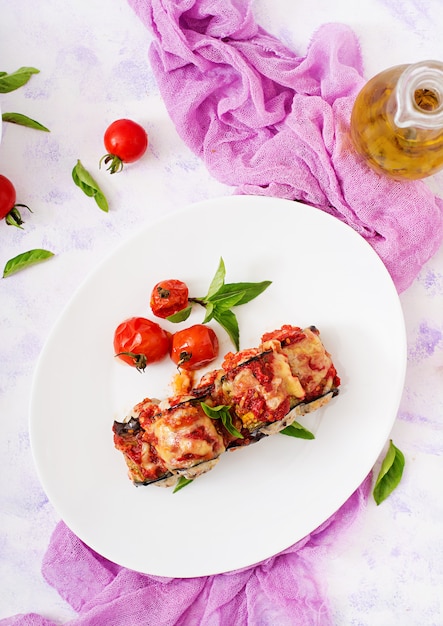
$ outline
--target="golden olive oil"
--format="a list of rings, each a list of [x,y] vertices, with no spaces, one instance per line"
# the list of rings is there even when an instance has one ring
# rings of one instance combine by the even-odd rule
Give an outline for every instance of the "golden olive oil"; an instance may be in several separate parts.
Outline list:
[[[442,83],[431,79],[428,86],[425,78],[415,81],[407,77],[401,85],[401,78],[411,66],[401,65],[386,70],[369,80],[357,96],[351,116],[351,135],[356,149],[371,167],[396,179],[416,179],[425,177],[433,174],[443,167],[443,64],[441,72]],[[403,103],[407,109],[399,121],[399,110]]]

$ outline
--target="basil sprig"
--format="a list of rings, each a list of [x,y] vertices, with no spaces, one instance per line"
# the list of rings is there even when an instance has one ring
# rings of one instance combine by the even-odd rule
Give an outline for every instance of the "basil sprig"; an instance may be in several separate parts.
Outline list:
[[[97,183],[88,171],[85,169],[80,160],[78,160],[72,171],[72,177],[75,184],[89,197],[93,197],[101,210],[108,212],[109,208],[108,203],[105,196]]]
[[[294,421],[294,422],[280,431],[280,433],[285,435],[290,436],[297,438],[307,439],[310,440],[315,439],[315,435],[304,427],[298,422]]]
[[[201,406],[206,415],[212,419],[220,419],[222,423],[228,432],[235,437],[243,439],[243,435],[233,426],[232,421],[232,417],[230,413],[230,406],[224,405],[219,405],[215,407],[211,407],[205,403],[201,401]]]
[[[11,259],[5,265],[3,273],[3,278],[7,277],[27,267],[48,259],[55,254],[45,249],[33,249],[26,252],[22,253]]]
[[[225,329],[238,351],[240,349],[239,330],[238,320],[231,309],[246,303],[257,297],[270,285],[272,281],[252,282],[225,283],[226,270],[223,258],[220,258],[219,265],[209,287],[207,294],[203,297],[189,297],[189,306],[175,314],[166,318],[172,322],[181,322],[185,320],[190,316],[194,302],[205,308],[205,315],[203,323],[207,323],[213,319],[217,322]]]
[[[38,69],[31,67],[22,67],[10,74],[6,72],[0,72],[0,93],[8,93],[13,91],[19,88],[27,83],[33,74],[39,73]]]
[[[391,439],[389,444],[389,448],[383,461],[373,490],[373,496],[375,501],[378,505],[390,495],[400,482],[402,477],[405,463],[405,459],[403,453],[396,447]]]

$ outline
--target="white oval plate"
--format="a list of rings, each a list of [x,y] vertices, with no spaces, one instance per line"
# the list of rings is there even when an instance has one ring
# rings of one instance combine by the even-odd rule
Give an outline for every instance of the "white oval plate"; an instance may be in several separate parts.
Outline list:
[[[389,436],[399,404],[404,381],[406,358],[405,328],[400,303],[393,283],[377,254],[356,232],[331,216],[300,203],[266,197],[236,196],[199,202],[147,227],[121,246],[91,274],[76,293],[53,330],[41,354],[34,379],[31,404],[30,428],[32,447],[41,482],[49,498],[63,520],[89,547],[116,563],[141,572],[170,577],[193,577],[224,572],[251,565],[282,551],[315,529],[339,508],[367,476]],[[162,278],[179,278],[187,283],[193,296],[204,296],[222,256],[227,270],[226,282],[272,280],[272,285],[257,299],[236,309],[240,327],[241,349],[258,345],[262,334],[286,324],[317,326],[342,379],[341,393],[328,406],[301,420],[316,436],[315,440],[301,440],[276,434],[248,448],[223,455],[217,466],[180,492],[153,486],[135,488],[128,479],[122,455],[114,449],[111,429],[114,418],[121,421],[130,407],[145,397],[167,397],[175,367],[169,359],[148,367],[143,375],[113,357],[113,331],[121,320],[136,314],[154,319],[149,308],[150,289]],[[223,330],[218,328],[222,355],[233,348]],[[203,309],[196,309],[184,326],[203,321]],[[172,331],[178,326],[163,324]]]

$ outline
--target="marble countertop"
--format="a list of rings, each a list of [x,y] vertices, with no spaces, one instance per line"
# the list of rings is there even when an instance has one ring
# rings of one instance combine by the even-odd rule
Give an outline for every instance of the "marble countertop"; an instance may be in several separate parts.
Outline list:
[[[0,94],[0,108],[4,111],[19,111],[50,127],[49,134],[5,123],[0,148],[0,172],[15,182],[18,201],[32,208],[22,231],[0,222],[0,265],[26,249],[47,248],[56,251],[55,259],[0,281],[0,410],[1,426],[0,449],[0,618],[27,612],[40,613],[62,625],[76,614],[41,577],[41,561],[58,518],[39,483],[31,453],[28,429],[29,402],[35,365],[46,338],[75,290],[102,259],[143,225],[196,201],[231,194],[233,190],[212,178],[201,161],[183,144],[166,112],[148,62],[149,34],[124,0],[106,3],[95,0],[61,3],[55,0],[0,2],[0,70],[11,72],[24,65],[40,69],[27,85],[9,94]],[[330,547],[321,572],[336,624],[375,626],[441,624],[443,620],[443,320],[443,248],[439,249],[401,298],[408,338],[408,362],[405,386],[392,437],[407,459],[405,471],[400,487],[379,507],[371,499],[357,521]],[[256,0],[252,7],[258,22],[303,56],[314,31],[325,22],[342,22],[352,27],[360,39],[366,78],[389,66],[432,58],[443,60],[443,6],[440,0],[362,0],[358,3],[317,0]],[[102,171],[96,175],[112,206],[106,215],[73,185],[70,171],[78,158],[94,173],[103,151],[102,136],[107,124],[121,116],[138,120],[149,133],[150,147],[144,158],[111,178]],[[426,180],[432,191],[443,198],[443,173]]]

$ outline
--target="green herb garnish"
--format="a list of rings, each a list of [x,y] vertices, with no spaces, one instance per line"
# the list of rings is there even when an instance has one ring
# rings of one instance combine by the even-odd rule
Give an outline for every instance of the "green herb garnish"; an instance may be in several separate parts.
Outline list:
[[[32,249],[9,260],[4,267],[3,278],[7,277],[25,268],[50,258],[55,254],[45,249]]]
[[[373,491],[373,495],[374,499],[378,505],[389,496],[398,485],[402,477],[405,461],[403,453],[394,445],[392,440],[390,440],[389,448],[381,466]]]
[[[201,406],[206,415],[212,419],[220,419],[222,423],[228,432],[235,437],[243,439],[243,435],[233,426],[232,421],[232,417],[230,411],[231,406],[223,405],[219,405],[215,407],[211,407],[203,402],[201,402]]]
[[[38,69],[31,67],[22,67],[10,74],[6,72],[0,72],[0,93],[8,93],[13,91],[19,88],[28,82],[32,75],[39,73]]]
[[[175,493],[183,488],[193,482],[193,479],[188,479],[183,476],[181,476],[178,480],[177,484],[174,488],[173,493]]]
[[[27,127],[46,132],[50,132],[49,129],[37,121],[23,114],[10,112],[6,112],[2,114],[2,118],[3,122],[7,122]]]
[[[97,183],[87,170],[85,169],[80,160],[78,160],[72,171],[72,177],[76,185],[89,197],[93,197],[101,210],[108,212],[109,208],[108,203],[105,196]]]
[[[286,435],[291,436],[297,438],[308,439],[310,440],[315,439],[315,435],[300,424],[295,421],[294,422],[280,431],[280,433]]]
[[[38,69],[31,67],[22,67],[10,74],[6,72],[0,72],[0,93],[9,93],[25,85],[30,79],[33,74],[39,73]],[[50,130],[38,122],[21,113],[6,112],[1,115],[2,121],[24,126],[47,132]]]
[[[203,297],[190,297],[188,302],[192,303],[185,309],[167,318],[170,322],[181,322],[185,320],[190,316],[193,304],[195,303],[205,308],[205,315],[203,323],[207,323],[213,319],[219,323],[226,331],[238,351],[240,349],[239,332],[239,327],[237,318],[231,309],[246,303],[257,297],[270,285],[272,281],[229,283],[225,283],[226,270],[223,259],[221,258],[215,275],[211,282],[207,294]]]

